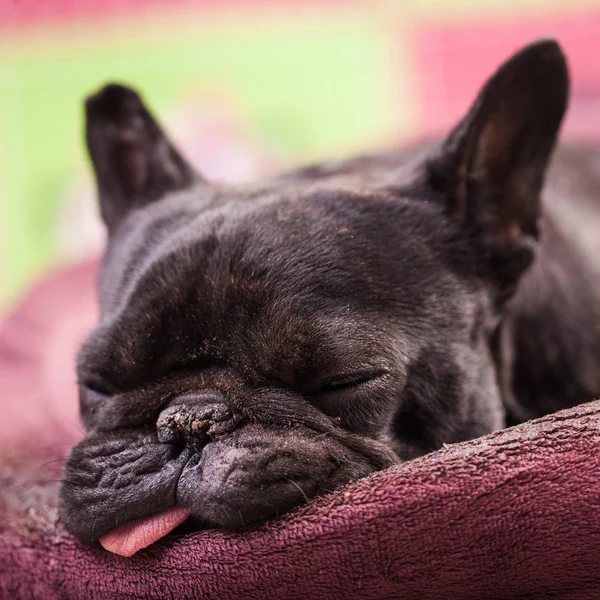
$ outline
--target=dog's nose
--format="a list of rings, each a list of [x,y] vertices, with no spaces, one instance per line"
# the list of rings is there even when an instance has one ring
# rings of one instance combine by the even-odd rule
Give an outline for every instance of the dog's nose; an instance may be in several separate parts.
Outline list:
[[[223,403],[221,398],[216,396],[184,396],[179,398],[171,405],[163,410],[160,414],[157,421],[157,435],[160,442],[165,443],[174,443],[181,442],[198,447],[202,447],[212,440],[217,439],[231,432],[235,427],[235,422],[231,410]]]

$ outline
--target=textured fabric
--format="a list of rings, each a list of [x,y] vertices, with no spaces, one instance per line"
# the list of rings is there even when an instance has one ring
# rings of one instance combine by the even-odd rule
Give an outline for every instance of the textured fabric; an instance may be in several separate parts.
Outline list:
[[[73,598],[273,599],[394,598],[421,599],[600,598],[600,402],[592,403],[465,443],[448,446],[421,459],[380,472],[311,503],[280,520],[246,533],[207,531],[170,536],[129,560],[76,542],[60,527],[56,497],[61,462],[48,462],[61,457],[79,435],[72,360],[78,343],[94,321],[93,264],[66,271],[38,286],[0,330],[0,437],[2,448],[0,515],[0,598]]]

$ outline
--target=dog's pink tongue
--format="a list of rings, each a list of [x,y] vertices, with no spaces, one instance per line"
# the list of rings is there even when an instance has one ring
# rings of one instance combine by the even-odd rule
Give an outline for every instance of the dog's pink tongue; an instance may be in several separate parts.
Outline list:
[[[126,523],[100,538],[101,545],[108,551],[122,556],[129,557],[165,536],[188,518],[190,514],[188,510],[181,507],[173,507],[155,515]]]

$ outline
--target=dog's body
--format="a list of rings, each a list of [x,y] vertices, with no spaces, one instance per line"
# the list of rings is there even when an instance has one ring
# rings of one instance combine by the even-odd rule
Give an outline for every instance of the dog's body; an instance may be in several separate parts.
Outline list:
[[[82,416],[89,433],[71,454],[62,493],[64,524],[81,539],[94,540],[120,524],[182,505],[199,520],[234,528],[274,516],[311,497],[396,462],[542,414],[592,399],[600,390],[600,246],[596,234],[600,225],[599,177],[600,153],[568,148],[558,153],[541,201],[540,192],[566,104],[568,85],[564,57],[554,42],[541,42],[516,55],[488,82],[470,113],[445,141],[406,151],[313,166],[252,186],[233,187],[208,185],[175,151],[132,91],[111,85],[88,101],[88,143],[97,174],[102,212],[111,237],[100,281],[102,321],[83,346],[79,361]]]

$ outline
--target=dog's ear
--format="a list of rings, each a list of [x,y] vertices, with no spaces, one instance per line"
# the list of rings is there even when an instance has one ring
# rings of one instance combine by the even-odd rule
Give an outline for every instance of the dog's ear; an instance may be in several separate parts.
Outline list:
[[[124,217],[133,209],[154,201],[169,192],[188,187],[201,178],[173,147],[136,92],[128,87],[110,83],[86,100],[86,140],[97,183],[101,213],[110,235],[114,232]]]
[[[545,174],[567,104],[569,85],[566,61],[558,43],[544,39],[525,48],[503,64],[485,85],[467,115],[445,140],[427,166],[428,178],[437,190],[442,192],[450,212],[481,240],[485,252],[490,256],[500,286],[514,287],[519,277],[533,260],[540,210],[540,196]]]

